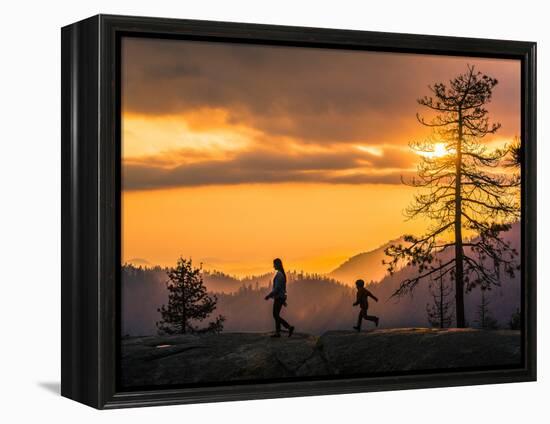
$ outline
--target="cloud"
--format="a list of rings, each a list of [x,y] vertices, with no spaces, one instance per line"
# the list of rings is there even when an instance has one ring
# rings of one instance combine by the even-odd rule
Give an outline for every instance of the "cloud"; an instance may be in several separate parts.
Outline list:
[[[440,81],[446,81],[466,69],[466,63],[474,64],[481,70],[499,79],[493,102],[489,108],[497,120],[505,120],[506,131],[519,133],[519,123],[511,117],[519,116],[520,96],[520,61],[337,50],[331,49],[315,49],[190,41],[126,38],[123,43],[123,107],[125,112],[155,115],[182,113],[202,108],[218,108],[227,111],[229,122],[246,125],[272,135],[300,138],[304,143],[345,143],[373,138],[381,142],[393,142],[405,133],[418,127],[414,114],[420,109],[415,100],[428,93],[427,85]]]
[[[399,184],[401,175],[411,173],[407,171],[418,161],[418,156],[400,149],[388,148],[380,157],[357,149],[338,152],[291,154],[266,150],[257,150],[241,153],[227,160],[207,160],[170,167],[162,166],[163,160],[146,160],[139,162],[127,162],[123,168],[123,185],[125,190],[142,190],[186,186],[225,185],[263,183],[308,182],[315,183],[350,184],[380,183]]]
[[[520,133],[520,61],[323,49],[316,49],[138,38],[124,38],[122,51],[124,131],[124,189],[131,190],[222,184],[305,182],[320,182],[338,184],[399,183],[401,174],[408,175],[418,161],[418,157],[407,148],[408,142],[422,137],[429,131],[416,121],[416,112],[422,111],[415,99],[429,93],[428,85],[441,81],[446,82],[466,69],[466,64],[474,64],[480,70],[497,78],[499,82],[490,105],[491,118],[504,124],[497,136],[500,140]]]

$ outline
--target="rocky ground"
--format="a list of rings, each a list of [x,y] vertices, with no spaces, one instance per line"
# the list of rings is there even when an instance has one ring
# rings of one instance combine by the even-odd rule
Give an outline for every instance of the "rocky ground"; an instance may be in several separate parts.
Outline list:
[[[191,335],[138,337],[123,339],[122,344],[122,383],[127,387],[233,381],[272,378],[350,375],[406,371],[519,364],[521,355],[520,332],[507,330],[488,331],[469,329],[443,329],[409,328],[405,329],[384,329],[361,332],[336,331],[317,336],[297,333],[291,338],[284,336],[279,339],[270,338],[269,334],[251,333],[224,333],[217,335]]]

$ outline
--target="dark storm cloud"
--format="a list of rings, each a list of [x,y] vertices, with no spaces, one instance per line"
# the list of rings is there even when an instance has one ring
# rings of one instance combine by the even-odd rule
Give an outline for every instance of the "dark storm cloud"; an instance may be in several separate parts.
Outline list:
[[[519,66],[515,62],[469,58],[443,57],[318,49],[261,46],[168,40],[125,39],[123,49],[124,111],[159,115],[178,113],[200,108],[222,108],[228,111],[230,122],[244,124],[270,134],[296,137],[307,143],[342,143],[367,139],[392,140],[405,131],[417,128],[414,113],[420,109],[415,100],[428,93],[427,86],[440,81],[445,82],[466,69],[466,63],[475,64],[478,69],[499,79],[493,102],[489,107],[494,117],[503,123],[503,131],[519,132],[517,119],[511,122],[519,111]]]
[[[125,190],[139,190],[183,186],[224,185],[251,183],[312,182],[321,182],[341,184],[388,183],[396,184],[400,182],[400,176],[404,173],[398,169],[414,166],[419,157],[408,152],[391,148],[385,156],[378,156],[363,152],[348,151],[337,153],[313,153],[290,156],[286,154],[267,151],[255,151],[239,154],[227,160],[206,160],[168,168],[145,162],[125,164],[123,178]],[[388,173],[375,172],[388,167]],[[345,175],[338,174],[345,171]]]

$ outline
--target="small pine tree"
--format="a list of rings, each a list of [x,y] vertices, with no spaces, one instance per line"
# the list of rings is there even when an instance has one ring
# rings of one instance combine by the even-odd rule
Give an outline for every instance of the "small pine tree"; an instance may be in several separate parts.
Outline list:
[[[485,291],[482,287],[481,292],[481,301],[478,307],[478,319],[475,321],[481,329],[498,329],[498,322],[493,318],[491,313],[489,309],[490,301],[487,299]]]
[[[450,327],[453,319],[452,304],[454,299],[447,300],[452,293],[452,286],[445,284],[441,271],[435,282],[432,281],[429,286],[430,293],[433,299],[433,303],[425,305],[428,317],[428,320],[432,327],[437,327],[441,328]]]
[[[166,285],[169,292],[168,299],[168,305],[163,305],[158,310],[161,314],[162,320],[156,323],[160,333],[173,334],[178,334],[210,332],[222,332],[225,318],[220,315],[206,327],[200,329],[193,325],[193,322],[205,320],[216,308],[217,296],[208,294],[201,275],[201,268],[193,268],[192,261],[179,257],[176,266],[167,270],[168,279]]]
[[[509,328],[513,330],[520,330],[521,328],[521,314],[519,308],[517,308],[515,312],[512,315],[509,322]]]

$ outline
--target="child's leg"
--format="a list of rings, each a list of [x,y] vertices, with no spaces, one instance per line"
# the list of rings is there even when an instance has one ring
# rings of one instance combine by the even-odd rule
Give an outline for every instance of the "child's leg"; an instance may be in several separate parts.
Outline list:
[[[359,331],[361,328],[363,315],[363,311],[361,310],[358,315],[357,325],[356,327]]]
[[[372,316],[367,314],[367,310],[364,310],[363,318],[366,320],[371,321],[375,323],[376,327],[378,327],[379,323],[379,318],[375,316]]]

